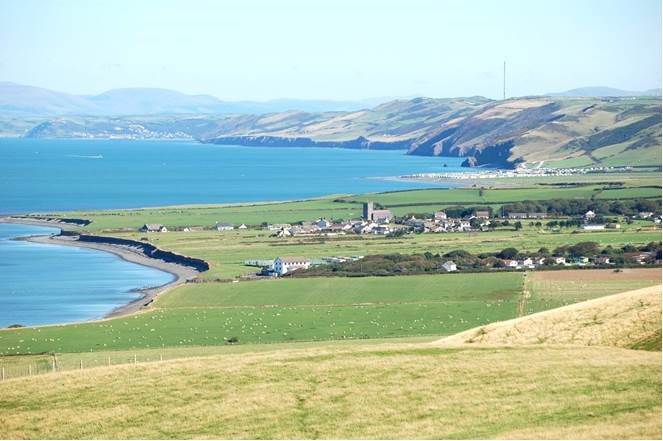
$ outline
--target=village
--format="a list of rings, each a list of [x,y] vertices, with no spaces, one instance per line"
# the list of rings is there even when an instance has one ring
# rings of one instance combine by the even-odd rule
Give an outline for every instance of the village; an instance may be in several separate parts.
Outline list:
[[[350,234],[367,235],[399,236],[403,234],[481,232],[500,227],[512,227],[517,230],[523,227],[521,221],[528,220],[537,226],[543,226],[540,221],[548,218],[547,212],[537,211],[511,211],[494,216],[491,209],[473,209],[462,216],[451,217],[444,211],[435,211],[428,217],[410,215],[401,217],[394,216],[391,210],[378,207],[372,202],[364,202],[362,208],[362,219],[333,222],[323,218],[312,221],[303,221],[298,224],[274,224],[264,223],[253,228],[271,232],[270,236],[275,238],[329,236]],[[470,272],[480,270],[522,270],[597,267],[623,266],[624,262],[614,262],[611,257],[594,250],[584,255],[545,252],[529,255],[507,250],[470,263],[465,259],[458,261],[451,258],[439,263],[439,271],[449,273],[461,271]],[[332,256],[314,259],[301,256],[279,256],[272,260],[247,260],[243,264],[261,268],[253,277],[280,277],[326,265],[342,265],[362,260],[365,256]],[[549,229],[559,228],[561,222],[568,226],[576,226],[586,231],[594,231],[622,228],[618,222],[606,222],[604,217],[589,209],[579,218],[566,221],[553,220],[545,224]],[[629,264],[644,265],[656,259],[652,250],[626,250]],[[212,228],[220,232],[250,229],[246,224],[237,225],[227,222],[217,222]],[[162,224],[145,224],[138,230],[147,233],[163,233],[169,230]],[[640,212],[632,218],[660,223],[662,219],[651,212]],[[185,227],[178,230],[185,232],[203,229],[199,227]]]
[[[490,208],[470,210],[462,216],[449,216],[446,211],[435,211],[427,217],[413,215],[397,217],[388,209],[377,208],[373,202],[363,202],[362,219],[333,221],[324,218],[292,224],[288,223],[280,224],[264,223],[256,227],[262,230],[271,231],[273,237],[283,237],[352,234],[368,234],[394,236],[410,233],[446,233],[487,231],[499,227],[513,226],[516,230],[522,226],[521,220],[537,221],[536,226],[541,226],[541,220],[548,218],[548,213],[539,211],[509,211],[494,215]],[[619,222],[607,221],[592,210],[588,210],[581,217],[567,221],[567,225],[577,226],[586,231],[596,231],[608,229],[621,229]],[[220,221],[211,228],[219,231],[245,230],[250,227],[243,223],[237,226],[233,223]],[[167,227],[161,224],[144,224],[139,230],[140,232],[163,233],[168,231]],[[652,212],[640,212],[632,219],[647,220],[657,224],[661,224],[661,217]],[[185,232],[203,230],[203,227],[182,227],[177,230]],[[550,228],[560,226],[559,221],[553,220],[545,225]]]

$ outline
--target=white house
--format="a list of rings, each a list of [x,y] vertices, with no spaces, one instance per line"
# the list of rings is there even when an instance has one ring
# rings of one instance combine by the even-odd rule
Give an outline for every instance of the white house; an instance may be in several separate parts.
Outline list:
[[[507,268],[517,268],[518,266],[518,262],[515,260],[510,259],[506,259],[503,261]]]
[[[434,220],[443,220],[447,219],[447,215],[446,212],[442,211],[437,211],[433,213],[433,216]]]
[[[527,267],[533,268],[534,266],[534,262],[532,258],[524,258],[520,263],[522,266]]]
[[[222,222],[217,222],[215,226],[216,230],[219,231],[223,231],[234,230],[234,226],[232,223]]]
[[[247,229],[247,226],[245,224],[241,224],[238,228],[239,229]]]
[[[596,216],[596,215],[592,210],[588,210],[583,216],[586,221],[589,221],[595,218]]]
[[[441,266],[448,272],[450,272],[457,271],[457,267],[455,263],[452,261],[447,261]]]
[[[553,262],[556,264],[566,264],[566,260],[565,257],[553,257]]]
[[[391,230],[390,230],[389,226],[382,225],[378,225],[372,229],[372,233],[375,234],[379,234],[384,235],[389,234]]]
[[[303,257],[277,257],[274,261],[274,272],[281,276],[289,272],[299,269],[308,269],[310,266],[310,261]]]

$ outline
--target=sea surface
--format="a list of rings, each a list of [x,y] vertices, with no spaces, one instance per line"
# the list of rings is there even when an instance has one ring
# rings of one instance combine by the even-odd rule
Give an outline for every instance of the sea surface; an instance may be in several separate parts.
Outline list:
[[[299,199],[327,195],[410,189],[445,185],[426,184],[384,179],[390,177],[421,172],[459,171],[462,158],[407,156],[403,151],[380,151],[318,148],[285,148],[222,146],[183,141],[85,140],[10,139],[0,139],[0,213],[9,214],[85,209],[127,208],[181,204],[226,203]]]
[[[172,280],[174,276],[166,272],[125,261],[113,254],[96,250],[56,245],[39,244],[11,239],[17,237],[55,234],[60,231],[56,228],[0,223],[0,328],[14,324],[27,325],[38,325],[88,320],[102,317],[116,308],[141,296],[133,290],[148,287],[160,286]]]
[[[398,190],[435,186],[384,178],[421,172],[458,171],[462,159],[408,156],[402,151],[376,151],[316,148],[281,148],[225,146],[178,141],[83,140],[0,139],[0,214],[11,214],[90,209],[127,208],[181,204],[226,203],[299,199],[326,195]],[[173,278],[170,274],[124,261],[112,254],[94,250],[10,240],[17,236],[57,233],[56,229],[20,225],[0,224],[0,327],[12,324],[33,325],[78,321],[98,318],[138,297],[134,289],[161,285]]]

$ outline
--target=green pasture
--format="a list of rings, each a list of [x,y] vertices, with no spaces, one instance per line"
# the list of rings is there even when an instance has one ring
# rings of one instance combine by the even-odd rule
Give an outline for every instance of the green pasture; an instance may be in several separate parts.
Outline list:
[[[522,291],[523,276],[520,272],[476,275],[452,274],[447,275],[375,278],[286,280],[255,282],[197,284],[184,287],[167,294],[148,312],[120,318],[95,322],[0,331],[0,355],[58,352],[79,352],[149,348],[221,345],[234,336],[242,343],[268,343],[296,341],[356,339],[449,334],[484,324],[514,317],[517,312],[516,306]]]

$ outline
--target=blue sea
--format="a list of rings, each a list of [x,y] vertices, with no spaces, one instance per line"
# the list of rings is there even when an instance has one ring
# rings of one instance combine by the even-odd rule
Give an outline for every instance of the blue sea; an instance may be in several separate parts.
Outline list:
[[[126,208],[180,204],[225,203],[298,199],[327,195],[410,189],[435,185],[382,179],[388,177],[421,172],[459,171],[462,159],[404,155],[404,151],[382,151],[312,148],[280,148],[223,146],[180,141],[82,140],[0,139],[0,213],[9,214],[83,209]]]
[[[332,194],[360,193],[430,187],[434,185],[385,179],[404,174],[461,170],[461,159],[408,156],[402,151],[374,151],[314,148],[266,148],[211,145],[179,141],[78,140],[0,139],[0,214],[11,214],[90,209],[126,208],[183,204],[220,203],[300,199]],[[115,255],[95,250],[10,240],[17,236],[54,233],[58,230],[31,226],[0,224],[0,327],[12,324],[32,325],[79,321],[97,318],[136,298],[135,289],[160,285],[172,280],[170,274],[124,261]]]
[[[60,231],[55,228],[0,223],[0,328],[13,324],[35,325],[81,321],[102,317],[114,309],[140,297],[134,290],[141,288],[159,286],[171,281],[175,276],[162,271],[125,261],[113,254],[89,249],[11,240],[15,237],[56,234]]]

